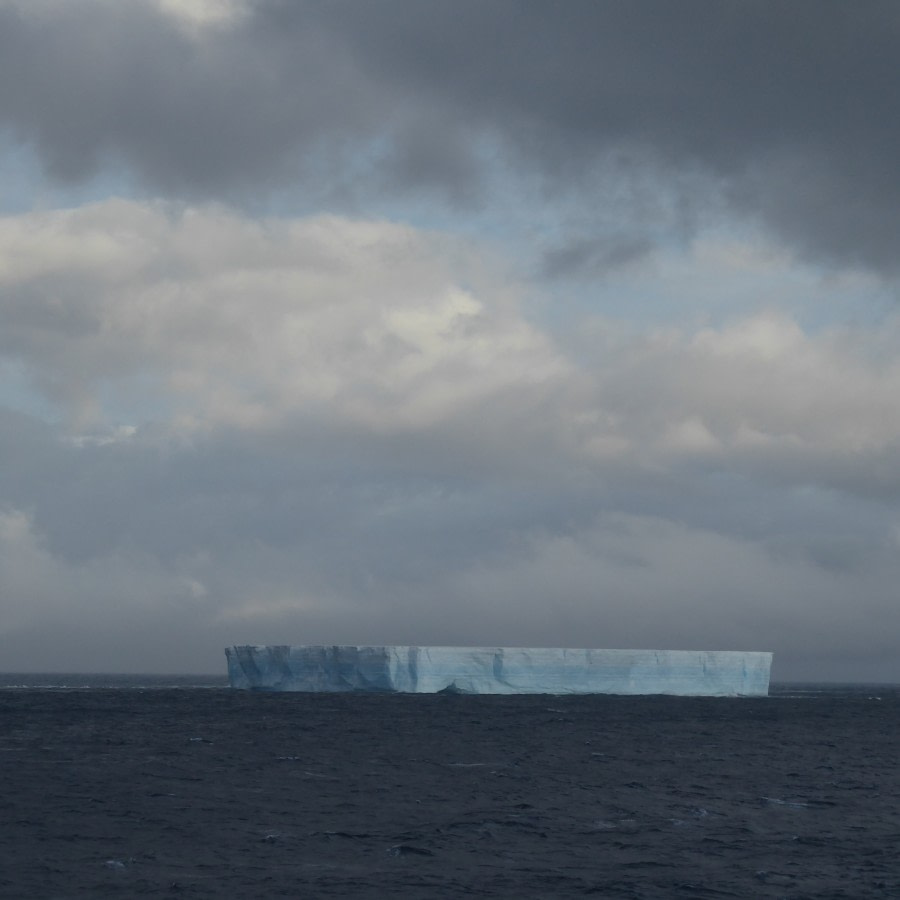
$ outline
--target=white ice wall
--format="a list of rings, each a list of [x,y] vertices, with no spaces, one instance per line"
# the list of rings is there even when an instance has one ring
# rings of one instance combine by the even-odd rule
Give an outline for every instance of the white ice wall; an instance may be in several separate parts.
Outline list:
[[[623,650],[548,648],[504,648],[312,645],[308,646],[237,646],[226,649],[230,682],[233,688],[278,691],[365,691],[431,693],[443,691],[478,694],[573,694],[596,693],[627,694],[666,694],[708,696],[764,696],[768,693],[771,652],[723,651]]]

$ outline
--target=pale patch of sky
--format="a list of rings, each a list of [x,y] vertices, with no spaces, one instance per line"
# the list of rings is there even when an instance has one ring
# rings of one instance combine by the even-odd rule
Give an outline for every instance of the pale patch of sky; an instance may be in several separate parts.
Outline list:
[[[8,132],[0,132],[0,213],[9,215],[34,211],[78,207],[98,200],[116,196],[137,197],[147,193],[140,191],[133,178],[123,167],[107,164],[99,168],[95,176],[85,181],[65,182],[48,177],[41,163],[30,145]]]
[[[0,408],[7,408],[42,420],[50,424],[58,424],[61,420],[60,410],[45,397],[43,393],[37,390],[31,378],[22,364],[7,357],[0,356]]]

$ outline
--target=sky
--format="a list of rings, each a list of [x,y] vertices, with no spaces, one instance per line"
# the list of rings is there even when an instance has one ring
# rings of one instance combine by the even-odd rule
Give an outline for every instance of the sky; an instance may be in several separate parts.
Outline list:
[[[437,644],[772,650],[775,680],[900,681],[900,95],[897,91],[900,12],[895,2],[587,0],[0,0],[0,668],[7,671],[224,672],[223,647],[233,644]]]

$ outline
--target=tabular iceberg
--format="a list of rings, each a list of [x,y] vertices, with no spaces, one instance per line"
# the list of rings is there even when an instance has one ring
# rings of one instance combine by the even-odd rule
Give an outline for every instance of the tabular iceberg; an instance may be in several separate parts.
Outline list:
[[[767,696],[772,658],[770,652],[538,648],[419,647],[415,646],[248,646],[226,648],[230,684],[233,688],[275,691],[320,692],[380,692],[492,694],[663,694],[693,696]]]

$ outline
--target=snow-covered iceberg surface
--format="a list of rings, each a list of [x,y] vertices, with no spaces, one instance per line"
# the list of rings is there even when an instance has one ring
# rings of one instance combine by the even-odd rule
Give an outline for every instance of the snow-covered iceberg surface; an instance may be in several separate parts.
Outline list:
[[[236,646],[225,649],[232,688],[277,691],[326,692],[352,691],[434,693],[441,691],[474,694],[660,694],[706,696],[767,696],[772,656],[770,652],[535,648],[485,648],[463,647],[281,645],[277,646]]]

